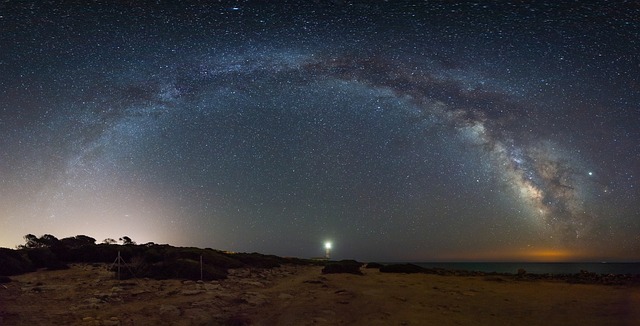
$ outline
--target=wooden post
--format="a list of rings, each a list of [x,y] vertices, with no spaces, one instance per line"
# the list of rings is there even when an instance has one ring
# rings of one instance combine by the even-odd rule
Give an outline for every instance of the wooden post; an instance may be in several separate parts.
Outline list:
[[[118,262],[118,280],[120,280],[120,269],[121,265],[120,267],[121,258],[120,251],[118,251],[117,264]]]
[[[201,254],[200,257],[200,276],[201,276],[200,280],[203,281],[203,259]]]

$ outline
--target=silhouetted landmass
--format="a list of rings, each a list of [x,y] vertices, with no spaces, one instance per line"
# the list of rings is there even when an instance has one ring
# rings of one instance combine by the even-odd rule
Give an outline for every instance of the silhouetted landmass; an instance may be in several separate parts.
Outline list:
[[[121,237],[122,244],[115,244],[113,239],[107,239],[98,245],[95,239],[84,235],[59,239],[49,234],[39,237],[29,234],[24,237],[26,243],[16,249],[0,248],[0,282],[10,282],[8,277],[44,269],[50,270],[65,269],[72,263],[100,263],[111,264],[112,270],[115,274],[117,270],[116,257],[122,257],[119,276],[124,279],[133,277],[159,279],[181,279],[200,280],[226,279],[229,269],[240,268],[258,268],[265,269],[277,267],[284,264],[303,265],[324,265],[322,274],[345,273],[362,275],[361,268],[364,264],[354,260],[328,261],[281,257],[256,253],[230,253],[208,248],[180,247],[153,243],[137,244],[128,237]],[[421,273],[448,276],[484,276],[487,280],[498,281],[534,281],[538,280],[561,281],[572,283],[617,285],[628,284],[640,284],[640,275],[632,274],[599,274],[586,271],[572,274],[531,274],[520,268],[517,274],[443,269],[439,268],[425,268],[412,264],[389,264],[369,263],[366,267],[370,269],[377,268],[384,273]]]
[[[284,258],[272,255],[265,255],[257,253],[229,253],[217,250],[188,247],[174,247],[169,245],[149,243],[138,245],[128,237],[122,237],[122,245],[115,244],[110,240],[97,245],[92,237],[81,235],[60,240],[48,234],[39,238],[31,234],[25,236],[26,243],[15,250],[0,247],[0,276],[12,276],[35,271],[42,268],[51,270],[68,268],[68,263],[106,263],[111,265],[113,272],[117,272],[117,256],[121,257],[119,272],[120,278],[125,279],[133,277],[159,279],[179,279],[204,280],[226,279],[228,269],[245,267],[260,268],[273,268],[285,264],[293,264],[304,265],[321,263],[316,261],[294,258]]]
[[[385,265],[375,262],[371,262],[366,264],[365,268],[369,269],[373,269],[377,268],[378,269],[384,266]]]
[[[323,274],[348,273],[350,274],[363,275],[359,268],[364,264],[353,260],[343,260],[338,262],[331,262],[327,263],[325,267],[321,270]]]
[[[426,269],[416,265],[406,263],[408,264],[392,264],[380,267],[380,272],[387,273],[425,273]]]

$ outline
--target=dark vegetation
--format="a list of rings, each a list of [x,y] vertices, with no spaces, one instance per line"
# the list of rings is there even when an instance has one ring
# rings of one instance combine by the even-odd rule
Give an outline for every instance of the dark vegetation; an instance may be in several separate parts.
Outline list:
[[[0,248],[0,283],[10,282],[10,276],[31,272],[41,269],[54,270],[67,268],[70,263],[106,263],[116,274],[118,254],[122,258],[120,266],[120,277],[124,279],[133,277],[159,279],[184,279],[199,280],[201,276],[203,280],[225,279],[230,268],[273,268],[285,264],[310,265],[324,265],[322,274],[343,273],[362,275],[361,268],[364,264],[353,260],[325,261],[288,258],[256,253],[230,253],[208,248],[178,247],[156,243],[137,244],[130,238],[126,236],[119,238],[120,244],[114,239],[106,239],[98,245],[95,239],[84,235],[60,239],[48,234],[38,237],[29,233],[25,237],[25,244],[16,249]],[[394,264],[384,265],[370,262],[365,268],[377,268],[384,273],[421,273],[448,276],[484,276],[487,280],[504,281],[533,281],[537,280],[562,281],[574,283],[618,285],[631,284],[640,284],[640,275],[632,274],[600,274],[583,271],[573,274],[533,274],[521,269],[515,274],[457,270],[450,270],[438,268],[425,268],[412,264]],[[202,258],[202,271],[200,263]]]
[[[370,269],[378,268],[378,269],[384,266],[385,265],[378,263],[374,262],[370,262],[366,264],[365,268]]]
[[[117,272],[117,255],[122,258],[120,265],[120,277],[124,279],[134,277],[160,279],[168,279],[172,278],[198,280],[201,278],[201,267],[200,262],[202,258],[202,276],[203,280],[223,279],[227,277],[227,270],[231,268],[271,268],[286,264],[319,264],[317,261],[289,258],[253,253],[229,253],[217,250],[188,247],[175,247],[164,244],[147,243],[139,245],[126,236],[120,238],[121,245],[112,239],[106,239],[98,245],[95,239],[84,235],[60,239],[48,234],[39,237],[29,234],[24,237],[26,243],[15,250],[0,247],[0,276],[12,276],[35,271],[42,268],[51,270],[68,268],[69,263],[103,263],[110,264],[112,271]]]
[[[336,262],[330,262],[326,264],[322,271],[323,275],[324,274],[347,273],[359,275],[363,275],[359,268],[364,264],[353,260],[343,260]]]

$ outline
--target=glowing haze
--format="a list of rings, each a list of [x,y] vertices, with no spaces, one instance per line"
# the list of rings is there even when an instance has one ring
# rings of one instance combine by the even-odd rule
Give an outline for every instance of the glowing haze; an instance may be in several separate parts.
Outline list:
[[[132,3],[95,2],[83,5],[28,1],[0,3],[0,235],[0,246],[15,247],[26,233],[66,236],[85,234],[99,239],[130,236],[132,240],[303,257],[323,256],[325,239],[332,239],[331,257],[370,260],[519,260],[543,261],[640,259],[640,116],[639,7],[629,4],[536,3],[531,5],[463,2],[286,1],[276,4],[258,1],[184,2],[143,1]]]

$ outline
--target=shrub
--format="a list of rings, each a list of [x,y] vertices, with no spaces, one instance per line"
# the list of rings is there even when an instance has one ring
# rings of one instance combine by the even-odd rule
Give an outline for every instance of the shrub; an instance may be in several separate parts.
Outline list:
[[[372,268],[378,268],[378,269],[384,266],[385,265],[383,265],[379,263],[373,262],[371,262],[366,264],[365,268],[369,269]]]
[[[332,262],[328,264],[323,268],[322,272],[323,274],[346,273],[359,275],[363,275],[359,268],[364,264],[353,260],[344,260],[339,262]]]
[[[8,276],[17,275],[29,272],[35,271],[35,268],[31,262],[27,257],[23,250],[13,250],[5,248],[0,248],[0,275]]]
[[[166,279],[175,278],[179,279],[200,280],[200,263],[197,261],[186,259],[179,259],[174,261],[155,264],[150,267],[146,277],[158,279]],[[227,277],[227,271],[224,269],[209,265],[203,265],[203,269],[202,272],[204,280],[212,280],[223,279]]]
[[[33,264],[35,268],[45,268],[54,270],[59,269],[66,269],[69,267],[59,260],[52,252],[49,248],[36,248],[32,249],[27,249],[26,252],[29,259]]]
[[[233,258],[238,260],[248,267],[261,268],[272,268],[279,267],[281,264],[286,262],[286,259],[279,257],[271,255],[265,255],[257,253],[239,253],[233,255]]]

